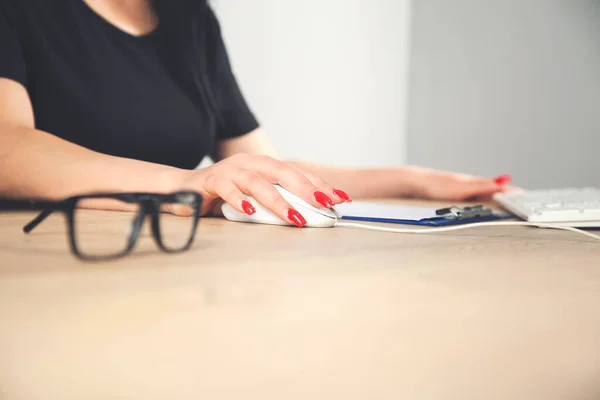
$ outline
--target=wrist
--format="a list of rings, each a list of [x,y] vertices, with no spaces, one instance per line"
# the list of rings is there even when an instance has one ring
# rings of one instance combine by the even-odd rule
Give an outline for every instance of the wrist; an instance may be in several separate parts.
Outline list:
[[[157,190],[161,193],[171,193],[179,191],[192,190],[190,183],[195,170],[188,170],[168,167],[162,170],[158,173],[156,178]]]
[[[405,166],[397,169],[396,181],[402,183],[397,186],[401,193],[397,193],[399,197],[426,198],[427,187],[425,181],[425,171],[423,168],[414,166]]]

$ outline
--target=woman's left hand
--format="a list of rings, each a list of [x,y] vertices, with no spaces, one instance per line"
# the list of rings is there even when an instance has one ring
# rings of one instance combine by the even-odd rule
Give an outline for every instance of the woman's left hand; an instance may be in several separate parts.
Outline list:
[[[413,168],[411,171],[416,182],[418,182],[415,197],[433,200],[447,200],[462,201],[476,199],[486,200],[492,197],[494,193],[501,192],[519,190],[508,185],[512,179],[510,175],[503,175],[492,178],[480,177],[457,173],[421,168]]]

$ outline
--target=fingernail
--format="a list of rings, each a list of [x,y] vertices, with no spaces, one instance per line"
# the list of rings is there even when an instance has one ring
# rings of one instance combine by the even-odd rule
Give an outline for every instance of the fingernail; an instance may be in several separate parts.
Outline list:
[[[495,178],[494,181],[496,184],[501,186],[505,185],[511,181],[512,179],[513,178],[509,175],[502,175]]]
[[[335,191],[334,189],[334,194],[344,201],[345,202],[352,202],[352,200],[348,194],[341,190],[336,189]]]
[[[242,203],[242,207],[246,214],[251,215],[255,213],[256,211],[256,210],[250,202],[246,200],[243,200]]]
[[[288,219],[293,222],[293,223],[299,227],[303,226],[307,223],[303,216],[296,210],[294,209],[289,209],[288,212]]]
[[[333,207],[334,205],[333,201],[324,193],[319,191],[318,191],[314,193],[315,200],[324,206],[324,207],[329,208]]]

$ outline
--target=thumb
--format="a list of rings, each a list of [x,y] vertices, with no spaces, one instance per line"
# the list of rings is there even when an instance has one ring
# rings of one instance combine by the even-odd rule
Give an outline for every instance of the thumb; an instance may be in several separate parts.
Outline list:
[[[163,211],[170,213],[176,216],[184,217],[188,217],[193,215],[195,210],[191,207],[186,205],[180,204],[166,204],[164,205],[163,206]]]
[[[218,198],[211,201],[207,201],[203,206],[201,213],[201,215],[205,216],[214,217],[223,217],[223,213],[221,208],[225,201],[220,198]]]

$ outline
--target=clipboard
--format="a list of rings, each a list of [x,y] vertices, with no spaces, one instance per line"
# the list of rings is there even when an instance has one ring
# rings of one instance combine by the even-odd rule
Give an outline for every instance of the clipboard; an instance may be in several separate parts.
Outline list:
[[[515,217],[510,214],[501,214],[495,213],[492,209],[482,205],[477,205],[464,208],[453,206],[443,208],[419,207],[363,202],[354,202],[352,203],[344,203],[336,206],[337,211],[341,214],[343,220],[363,221],[428,226],[443,226],[483,222],[512,218]]]

